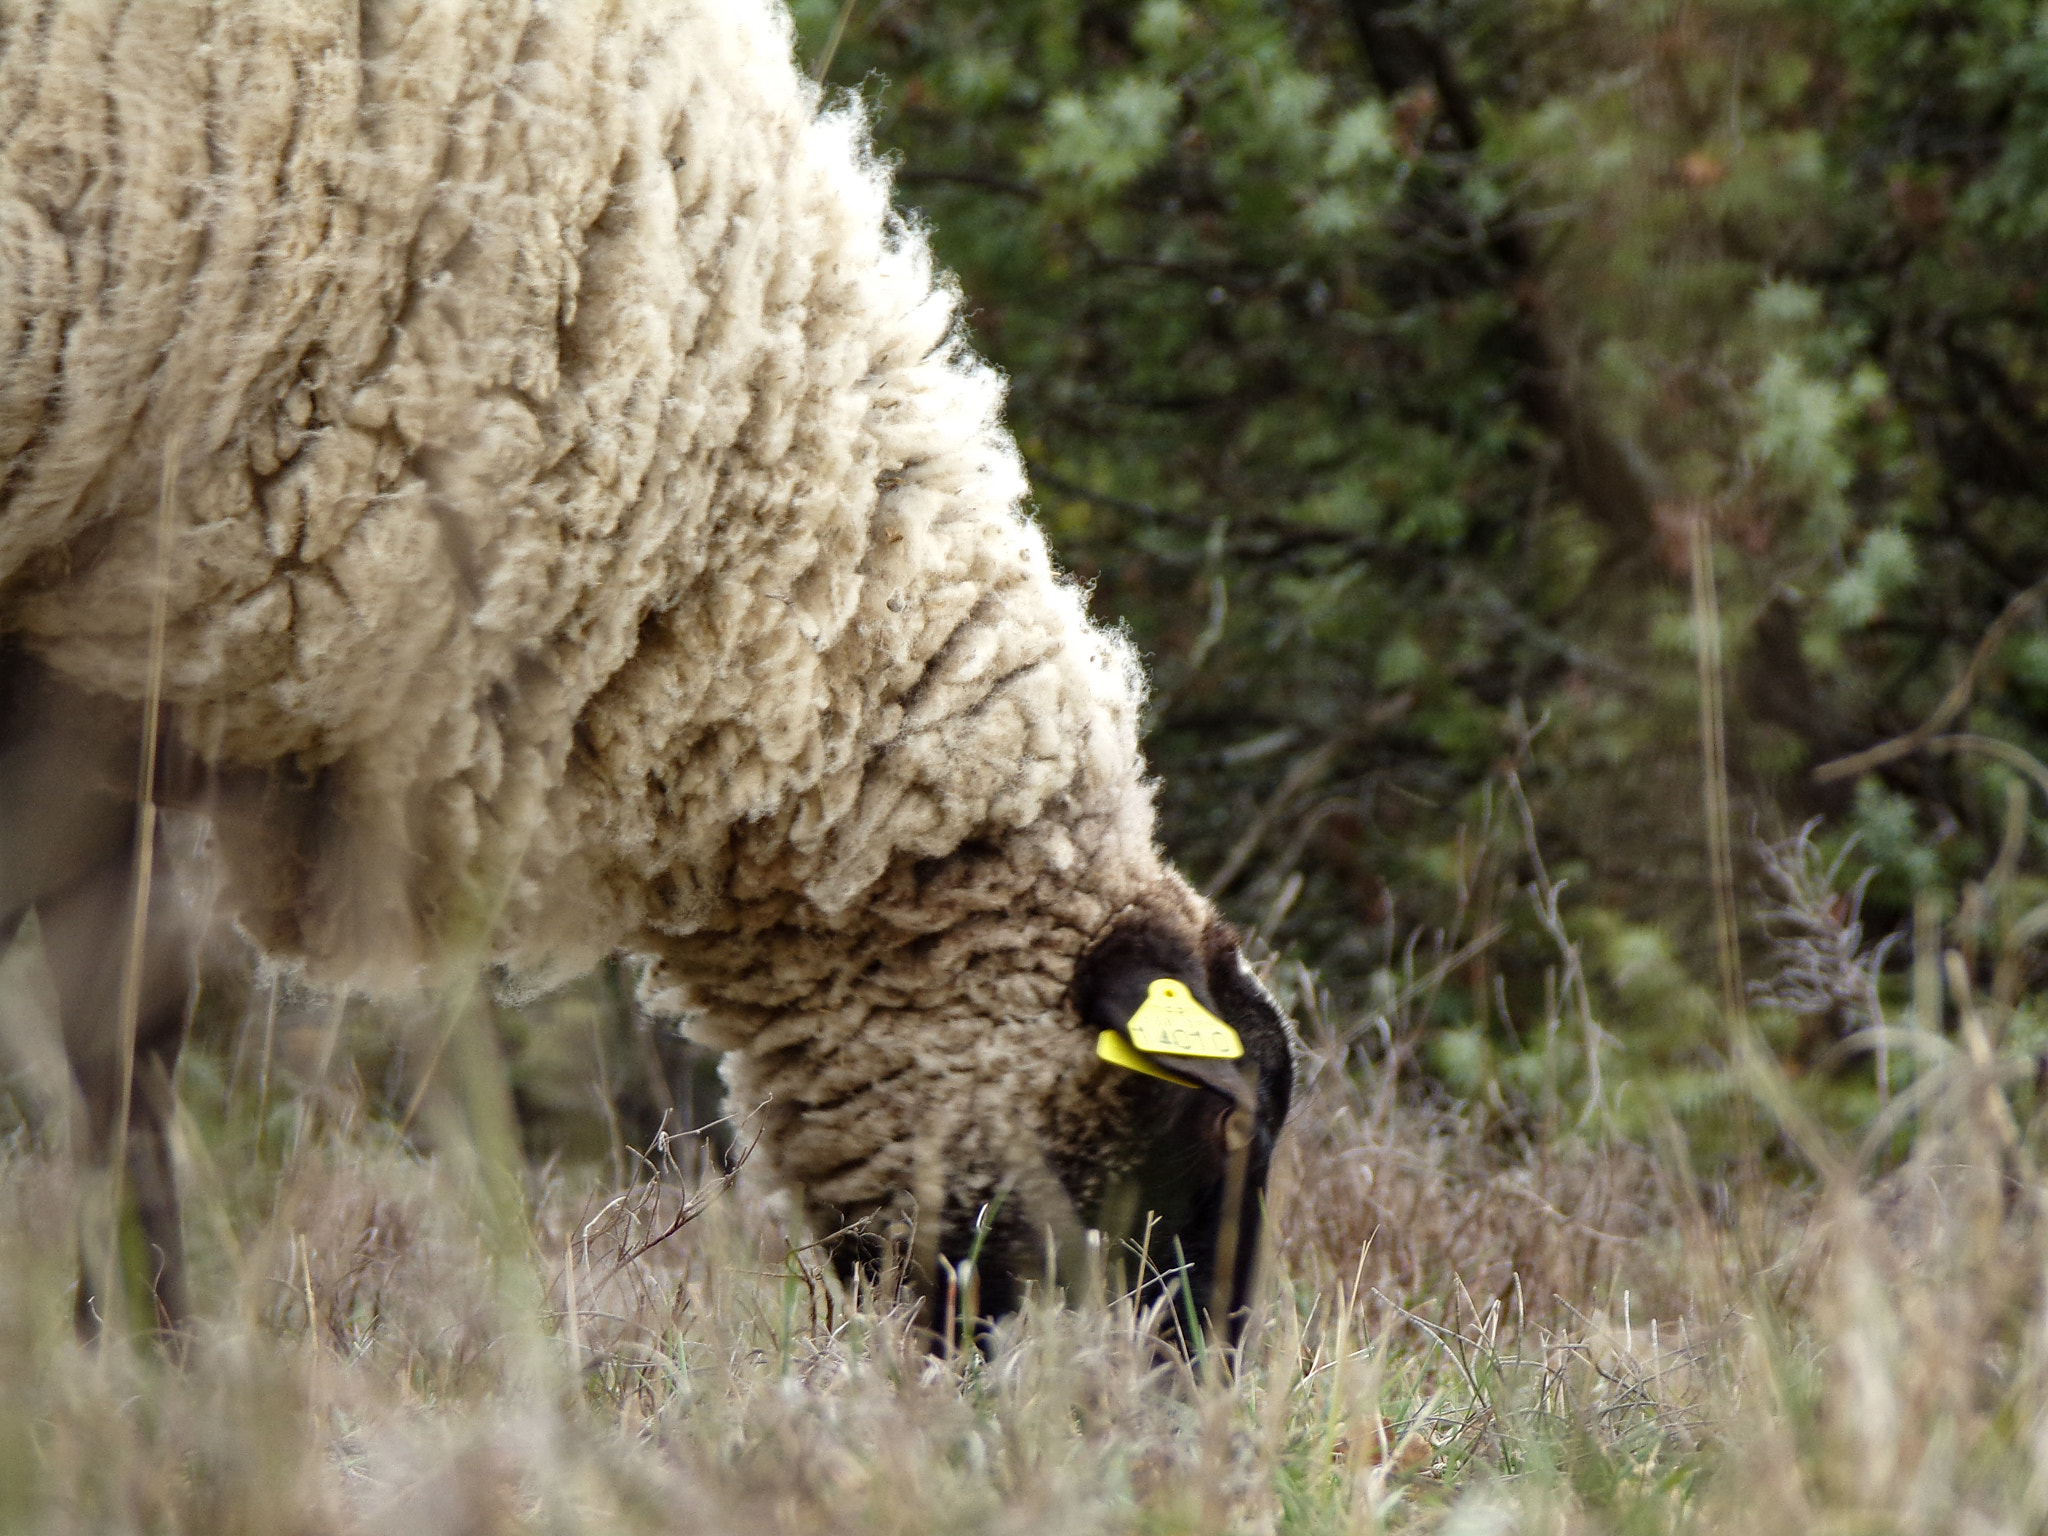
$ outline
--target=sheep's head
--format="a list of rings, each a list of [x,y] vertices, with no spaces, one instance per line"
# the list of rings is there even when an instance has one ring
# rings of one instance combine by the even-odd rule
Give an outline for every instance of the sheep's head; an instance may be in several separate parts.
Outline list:
[[[939,1248],[947,1274],[974,1257],[978,1310],[990,1317],[1014,1307],[1024,1282],[1039,1280],[1053,1266],[1068,1290],[1105,1281],[1112,1296],[1135,1288],[1143,1304],[1166,1299],[1167,1328],[1185,1341],[1190,1320],[1235,1341],[1250,1305],[1263,1223],[1266,1178],[1293,1085],[1294,1036],[1287,1019],[1242,959],[1237,934],[1175,880],[1167,901],[1131,907],[1093,941],[1076,963],[1067,998],[1075,1067],[1049,1118],[1044,1152],[1061,1189],[1048,1199],[1017,1180],[1009,1199],[973,1227],[950,1223]]]
[[[891,909],[926,926],[907,941],[892,923],[847,978],[844,934],[789,926],[774,928],[773,965],[758,964],[759,944],[698,944],[675,957],[711,1005],[694,1032],[715,1044],[723,1020],[735,1050],[724,1068],[736,1107],[755,1121],[769,1174],[790,1186],[844,1273],[900,1274],[922,1292],[932,1326],[1014,1311],[1030,1287],[1171,1301],[1165,1324],[1186,1338],[1189,1323],[1235,1338],[1251,1296],[1263,1224],[1266,1175],[1292,1092],[1295,1041],[1290,1024],[1244,963],[1235,932],[1168,871],[1077,945],[1063,916],[1001,905],[1002,854],[982,847],[904,869]],[[782,1010],[775,1002],[825,977],[836,1011]],[[933,931],[932,916],[964,908],[967,916]]]

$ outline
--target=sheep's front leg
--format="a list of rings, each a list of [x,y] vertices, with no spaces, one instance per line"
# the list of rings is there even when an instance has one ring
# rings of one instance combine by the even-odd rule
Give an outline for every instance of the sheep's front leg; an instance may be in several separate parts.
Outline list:
[[[120,1284],[119,1271],[139,1268],[148,1278],[157,1328],[168,1333],[181,1327],[189,1315],[179,1211],[171,1159],[170,1131],[174,1110],[173,1075],[183,1036],[192,962],[179,907],[158,848],[150,890],[135,992],[135,1030],[132,1055],[123,1060],[124,984],[129,966],[137,874],[130,840],[88,876],[37,902],[45,956],[58,993],[64,1043],[83,1123],[73,1129],[80,1163],[93,1176],[105,1178],[122,1148],[123,1195],[116,1228],[122,1235],[121,1255],[95,1255],[86,1241],[76,1311],[80,1332],[94,1336],[107,1315],[105,1288]]]
[[[70,1077],[73,1158],[87,1181],[108,1189],[117,1147],[122,1150],[122,1218],[101,1205],[99,1228],[132,1239],[125,1257],[87,1236],[76,1312],[82,1333],[97,1334],[122,1269],[148,1278],[158,1327],[175,1329],[189,1312],[169,1140],[173,1109],[172,1076],[182,1039],[193,956],[181,904],[175,896],[160,838],[156,847],[135,987],[132,1050],[124,1050],[124,987],[134,937],[140,706],[83,692],[21,653],[0,646],[0,945],[12,938],[28,911],[37,913],[45,960],[58,993],[62,1043]]]

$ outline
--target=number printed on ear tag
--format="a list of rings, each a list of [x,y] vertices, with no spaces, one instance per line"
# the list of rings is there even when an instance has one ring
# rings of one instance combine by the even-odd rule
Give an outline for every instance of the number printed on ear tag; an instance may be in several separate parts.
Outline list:
[[[1105,1030],[1098,1035],[1097,1054],[1100,1059],[1131,1071],[1158,1078],[1181,1087],[1196,1088],[1202,1085],[1191,1079],[1166,1069],[1135,1049],[1117,1032]]]
[[[1219,1059],[1237,1059],[1245,1053],[1240,1037],[1232,1028],[1200,1005],[1184,984],[1164,977],[1151,981],[1146,999],[1127,1022],[1126,1031],[1137,1048],[1152,1053]]]

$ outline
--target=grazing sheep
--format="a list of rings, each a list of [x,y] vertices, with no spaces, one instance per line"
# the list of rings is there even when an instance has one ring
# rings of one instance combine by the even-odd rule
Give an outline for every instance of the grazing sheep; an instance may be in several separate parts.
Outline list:
[[[793,66],[788,21],[763,0],[267,0],[263,6],[0,0],[0,626],[12,657],[0,744],[0,934],[38,908],[95,1145],[109,1147],[128,1103],[128,1155],[171,1318],[183,1311],[163,1128],[184,976],[175,914],[159,894],[128,965],[132,872],[151,846],[131,805],[144,744],[162,800],[205,794],[239,922],[264,949],[334,983],[394,990],[487,956],[544,978],[629,949],[727,1059],[736,1101],[766,1105],[762,1155],[826,1229],[918,1202],[925,1274],[979,1245],[987,1311],[1043,1269],[1046,1237],[1154,1222],[1154,1256],[1181,1245],[1201,1303],[1219,1267],[1233,1311],[1245,1298],[1264,1169],[1291,1087],[1291,1033],[1211,910],[1160,860],[1136,736],[1142,682],[1126,645],[1092,625],[1025,513],[1022,466],[998,419],[1001,382],[956,340],[953,292],[899,220],[854,110],[826,111]],[[1174,979],[1243,1036],[1243,1061],[1175,1057],[1165,1078],[1097,1058],[1160,978]],[[125,980],[141,1067],[131,1090],[117,1061]]]

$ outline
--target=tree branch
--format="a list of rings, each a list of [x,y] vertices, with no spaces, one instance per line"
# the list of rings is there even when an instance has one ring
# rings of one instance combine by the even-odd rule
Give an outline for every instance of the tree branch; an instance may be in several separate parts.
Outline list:
[[[1588,511],[1602,522],[1631,536],[1635,548],[1654,530],[1659,493],[1655,468],[1621,439],[1608,432],[1576,387],[1572,357],[1547,320],[1540,295],[1538,254],[1512,208],[1494,222],[1487,244],[1518,307],[1517,339],[1525,373],[1520,393],[1531,418],[1563,447],[1565,476]],[[1460,153],[1467,159],[1479,153],[1483,138],[1474,101],[1443,42],[1417,24],[1407,0],[1347,0],[1345,7],[1373,82],[1391,99],[1423,86],[1433,90]]]
[[[1822,764],[1813,770],[1814,781],[1824,783],[1859,775],[1914,753],[1931,743],[1969,704],[1979,673],[2013,631],[2048,595],[2048,577],[2044,577],[2015,595],[1982,636],[1963,672],[1935,711],[1913,730],[1861,752]]]

